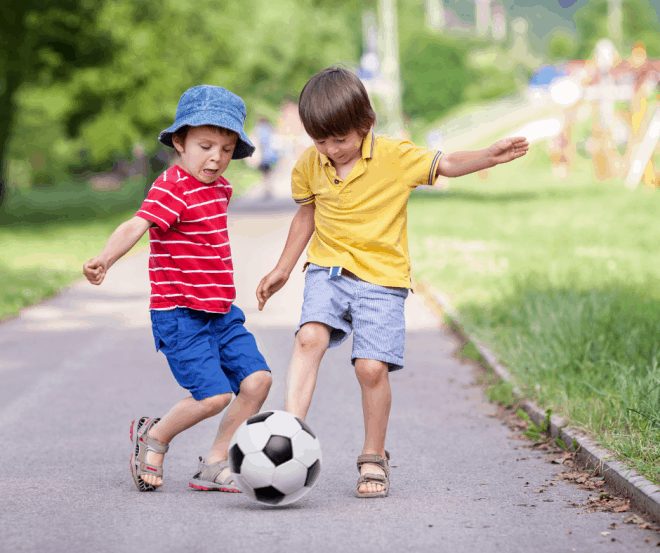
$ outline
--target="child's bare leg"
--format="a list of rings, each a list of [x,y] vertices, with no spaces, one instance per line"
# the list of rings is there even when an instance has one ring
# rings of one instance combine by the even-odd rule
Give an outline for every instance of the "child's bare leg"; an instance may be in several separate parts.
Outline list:
[[[159,423],[151,428],[149,436],[167,445],[175,436],[205,419],[221,412],[231,401],[231,393],[226,393],[199,400],[188,397],[175,404],[167,414],[163,416]],[[156,453],[149,451],[146,456],[145,463],[155,466],[161,466],[163,462],[163,454]],[[140,478],[146,483],[157,487],[162,485],[162,478],[152,475],[144,475]]]
[[[266,371],[258,371],[249,375],[241,382],[239,394],[230,405],[221,422],[216,437],[206,458],[206,464],[212,464],[227,459],[229,442],[238,427],[248,418],[257,413],[263,404],[271,387],[272,379],[270,372]],[[224,479],[228,474],[228,468],[220,474],[220,479]]]
[[[309,409],[316,384],[319,366],[324,354],[328,347],[330,338],[330,328],[323,323],[311,322],[303,325],[295,336],[294,349],[287,374],[285,405],[287,411],[304,420]]]
[[[355,359],[355,372],[361,387],[365,434],[365,439],[362,454],[376,454],[385,457],[385,440],[391,405],[391,390],[389,380],[387,364],[380,361],[365,359]],[[361,483],[359,491],[363,493],[381,492],[384,488],[383,483]],[[376,464],[366,463],[361,466],[361,474],[369,473],[384,474],[383,469]]]

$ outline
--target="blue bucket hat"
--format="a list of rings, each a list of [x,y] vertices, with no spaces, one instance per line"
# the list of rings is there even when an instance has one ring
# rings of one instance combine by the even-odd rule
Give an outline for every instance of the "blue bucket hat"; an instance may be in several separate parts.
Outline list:
[[[172,134],[185,126],[197,126],[210,125],[228,129],[238,134],[238,140],[233,154],[232,159],[240,159],[251,156],[256,149],[247,136],[243,127],[246,116],[246,105],[240,97],[224,88],[210,85],[200,85],[188,89],[181,96],[178,103],[174,123],[159,134],[158,140],[166,146],[173,147]]]

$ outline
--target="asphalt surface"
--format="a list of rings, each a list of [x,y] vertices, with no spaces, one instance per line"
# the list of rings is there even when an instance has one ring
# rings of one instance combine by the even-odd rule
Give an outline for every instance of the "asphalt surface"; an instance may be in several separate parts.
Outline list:
[[[327,353],[308,420],[322,443],[324,462],[318,485],[300,502],[284,508],[263,507],[241,494],[200,493],[187,489],[187,482],[216,432],[217,420],[208,420],[175,439],[165,461],[165,486],[155,493],[137,493],[129,474],[128,422],[137,415],[160,415],[184,394],[172,378],[164,358],[155,351],[148,318],[148,288],[145,251],[120,260],[99,289],[81,281],[46,303],[25,310],[18,318],[0,324],[0,551],[66,552],[198,552],[413,551],[490,552],[656,552],[658,535],[622,522],[626,514],[586,512],[589,493],[555,477],[561,469],[515,436],[497,417],[475,381],[475,369],[453,357],[458,344],[416,295],[409,296],[406,368],[391,376],[394,400],[387,446],[392,453],[392,489],[388,499],[362,500],[353,497],[357,471],[354,464],[363,440],[359,388],[350,363],[350,343]],[[253,293],[260,278],[274,265],[285,238],[291,213],[282,202],[273,202],[274,209],[237,205],[229,216],[240,304],[274,373],[274,386],[265,408],[283,408],[285,374],[302,297],[302,274],[298,271],[260,314]]]

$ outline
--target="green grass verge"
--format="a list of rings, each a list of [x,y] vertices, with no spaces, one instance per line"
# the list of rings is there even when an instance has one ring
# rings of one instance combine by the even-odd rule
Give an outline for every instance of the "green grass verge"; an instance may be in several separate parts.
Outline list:
[[[38,302],[53,295],[63,287],[82,276],[81,270],[83,262],[100,251],[113,229],[124,220],[132,216],[144,195],[144,184],[138,181],[127,183],[118,191],[95,191],[82,184],[69,184],[26,190],[10,190],[0,210],[0,280],[4,284],[0,289],[0,319],[17,314],[21,308]]]
[[[458,310],[467,331],[490,346],[512,373],[525,394],[584,429],[650,479],[660,484],[660,257],[657,250],[660,233],[660,192],[643,189],[628,191],[619,182],[595,183],[589,161],[579,160],[570,178],[561,182],[552,176],[543,148],[535,148],[525,159],[492,170],[485,181],[474,175],[451,181],[449,189],[442,193],[420,192],[412,195],[409,216],[411,250],[416,277],[445,292]]]
[[[70,183],[26,190],[11,189],[0,211],[0,320],[17,314],[21,309],[54,295],[63,287],[82,277],[82,263],[99,252],[116,226],[133,215],[144,197],[145,182],[140,179],[126,182],[119,191],[96,191],[81,183]],[[231,164],[226,174],[238,195],[259,179],[259,173],[241,163]],[[143,247],[148,243],[145,236],[137,247]]]

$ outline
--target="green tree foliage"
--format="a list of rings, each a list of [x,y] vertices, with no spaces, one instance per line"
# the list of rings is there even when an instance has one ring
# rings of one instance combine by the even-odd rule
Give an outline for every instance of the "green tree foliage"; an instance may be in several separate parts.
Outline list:
[[[641,42],[645,45],[649,57],[656,58],[660,57],[660,22],[657,13],[648,0],[625,0],[623,4],[623,22],[624,44],[628,51],[637,41]]]
[[[403,110],[409,116],[430,122],[463,102],[493,98],[512,93],[516,88],[516,62],[500,45],[462,33],[436,33],[426,29],[424,9],[425,3],[420,0],[399,1],[400,54]]]
[[[639,40],[645,44],[649,57],[660,57],[660,24],[656,13],[648,0],[622,0],[622,15],[623,53],[629,52],[633,44]],[[591,0],[576,12],[574,17],[579,39],[577,55],[582,58],[592,58],[595,45],[598,40],[609,36],[607,24],[608,10],[608,0]]]
[[[23,84],[32,83],[44,87],[48,86],[56,80],[64,78],[75,68],[101,63],[113,52],[106,36],[97,33],[96,18],[96,2],[89,0],[59,0],[55,2],[47,0],[39,2],[32,0],[6,0],[3,4],[0,20],[0,122],[0,183],[3,179],[8,142],[13,132],[17,108],[16,95]]]
[[[470,39],[464,36],[447,36],[425,31],[421,33],[407,35],[403,41],[401,55],[401,70],[403,85],[403,110],[410,116],[430,121],[439,117],[452,108],[466,101],[491,99],[514,92],[517,86],[515,78],[516,69],[512,61],[508,59],[500,48],[475,39]]]
[[[567,30],[561,29],[557,29],[551,34],[548,46],[548,56],[551,61],[559,62],[560,61],[565,61],[574,57],[577,49],[577,40],[575,36]]]
[[[296,96],[308,77],[326,65],[341,62],[349,63],[358,58],[360,37],[360,3],[355,0],[279,0],[275,3],[264,0],[197,0],[193,3],[174,0],[97,0],[95,30],[112,44],[112,57],[100,56],[98,63],[79,68],[46,88],[37,82],[26,88],[20,94],[20,123],[12,143],[12,158],[29,159],[31,166],[44,172],[40,179],[75,168],[81,169],[109,167],[114,161],[129,158],[134,145],[141,144],[151,154],[158,148],[157,133],[172,120],[180,94],[188,87],[202,83],[224,86],[245,97],[250,119],[259,111],[273,110],[285,97]]]
[[[409,116],[427,119],[435,118],[462,101],[465,87],[470,83],[473,73],[467,64],[467,46],[455,39],[425,32],[410,38],[403,44],[401,52],[401,72],[403,83],[403,100],[404,110]]]

